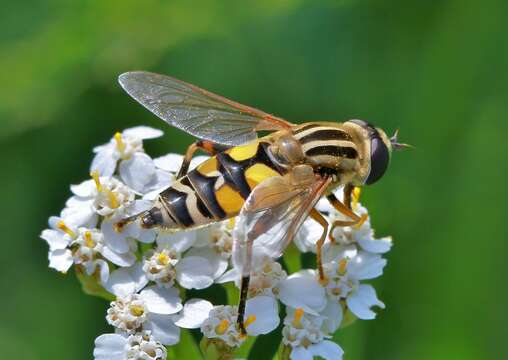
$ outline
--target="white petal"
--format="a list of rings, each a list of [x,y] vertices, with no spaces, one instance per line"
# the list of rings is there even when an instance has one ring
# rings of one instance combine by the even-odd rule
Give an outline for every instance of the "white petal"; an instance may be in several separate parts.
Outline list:
[[[359,285],[358,289],[349,296],[346,301],[348,307],[352,313],[360,319],[367,320],[375,319],[376,315],[371,309],[371,307],[376,306],[382,308],[386,307],[377,297],[375,290],[371,285],[361,284],[363,285]]]
[[[67,272],[70,267],[73,263],[72,252],[68,249],[59,249],[54,251],[49,252],[48,256],[49,262],[49,267],[64,273]]]
[[[319,343],[309,346],[308,349],[314,356],[318,356],[326,360],[341,360],[344,353],[341,347],[337,344],[328,340],[324,340]]]
[[[354,244],[344,245],[333,243],[327,242],[323,247],[323,262],[325,263],[334,261],[336,262],[342,259],[352,259],[356,257],[358,252],[357,248]]]
[[[221,276],[226,270],[228,266],[228,261],[224,258],[216,253],[212,248],[208,247],[201,248],[193,248],[188,251],[186,256],[196,256],[204,258],[208,260],[212,268],[211,271],[212,271],[210,275],[215,279]]]
[[[190,329],[199,328],[206,319],[208,318],[210,310],[213,308],[213,304],[208,301],[200,299],[189,299],[185,304],[182,311],[177,315],[175,316],[174,321],[177,326]]]
[[[322,233],[322,227],[314,220],[310,218],[305,221],[296,235],[294,239],[295,244],[301,252],[315,252],[315,244],[319,239]]]
[[[334,333],[339,327],[342,321],[343,317],[343,311],[342,307],[337,300],[333,299],[329,299],[325,308],[322,312],[321,315],[325,317],[324,323],[323,325],[328,333]]]
[[[180,299],[178,290],[174,288],[162,288],[155,286],[150,286],[141,291],[140,295],[145,302],[148,309],[151,313],[162,314],[167,315],[176,313],[182,309],[183,307]]]
[[[112,250],[106,246],[105,245],[102,249],[101,253],[106,259],[110,261],[116,265],[123,267],[127,267],[132,265],[135,263],[136,259],[135,255],[131,252],[129,252],[122,254],[117,253]]]
[[[187,289],[203,289],[212,285],[214,281],[213,274],[213,267],[207,259],[195,256],[188,256],[180,260],[176,266],[177,276],[177,280],[181,286]]]
[[[189,231],[181,231],[173,233],[164,232],[160,232],[157,238],[157,243],[159,248],[163,248],[172,249],[178,252],[183,252],[190,248],[194,244],[196,240],[196,230]]]
[[[150,183],[155,175],[155,165],[152,159],[147,154],[139,152],[135,152],[130,159],[121,161],[119,167],[119,173],[121,178],[125,184],[134,190],[140,193],[145,193],[145,186]]]
[[[302,346],[298,346],[298,347],[293,348],[290,355],[290,359],[293,360],[313,360],[313,356],[311,352]]]
[[[99,267],[100,281],[101,284],[106,284],[109,278],[109,267],[106,261],[102,260],[103,259],[98,259],[93,262],[94,268],[98,266]],[[88,274],[91,275],[91,274],[92,273]]]
[[[96,154],[91,164],[90,171],[98,171],[99,175],[108,177],[113,175],[115,171],[116,167],[117,161],[114,157],[113,153],[114,153],[114,146],[107,146],[102,149],[98,152]]]
[[[77,197],[73,197],[66,203],[67,207],[62,210],[61,215],[65,222],[68,226],[94,228],[97,224],[98,220],[98,216],[93,210],[91,206],[91,201],[87,200],[82,202],[78,205],[68,206],[72,199],[77,200]]]
[[[262,334],[266,334],[274,330],[279,325],[280,319],[278,313],[278,305],[276,300],[270,296],[257,296],[250,299],[246,302],[245,319],[248,319],[251,315],[255,316],[255,320],[246,327],[247,333],[252,336],[257,336]]]
[[[182,164],[183,160],[183,156],[179,154],[175,154],[171,153],[164,156],[156,158],[153,160],[157,168],[167,171],[175,173],[178,172]]]
[[[125,347],[127,340],[124,336],[117,334],[103,334],[95,339],[95,346],[93,354],[95,360],[125,360]]]
[[[175,175],[169,172],[160,169],[156,169],[154,175],[150,181],[150,182],[145,185],[145,189],[143,193],[146,195],[152,192],[157,192],[157,194],[161,192],[167,188],[173,183],[175,179]]]
[[[106,290],[115,295],[121,297],[138,292],[141,289],[149,282],[142,268],[142,263],[137,263],[129,268],[120,268],[115,270],[111,273],[107,282],[104,286]]]
[[[59,249],[65,249],[70,243],[70,238],[63,233],[59,231],[51,229],[46,229],[42,231],[40,237],[47,242],[51,251]]]
[[[233,268],[224,273],[224,274],[214,281],[217,283],[220,283],[235,282],[235,284],[240,282],[240,275],[237,269]]]
[[[117,232],[114,228],[114,221],[108,221],[104,220],[101,226],[101,230],[104,236],[104,241],[107,246],[112,250],[118,253],[126,253],[130,250],[128,240],[127,242],[126,237],[130,234],[127,227],[121,232]]]
[[[386,237],[377,239],[370,237],[363,237],[358,240],[359,245],[365,250],[369,252],[376,253],[385,253],[389,251],[392,246],[392,237]]]
[[[363,251],[360,251],[357,255],[348,262],[347,268],[347,272],[349,276],[355,279],[360,280],[372,279],[378,277],[382,275],[384,266],[386,265],[387,261],[378,254],[374,254]]]
[[[70,186],[72,193],[80,197],[88,197],[92,196],[96,187],[94,180],[90,179],[82,182],[79,184]]]
[[[122,133],[123,136],[142,139],[151,139],[160,137],[164,134],[161,130],[153,128],[146,126],[136,126],[138,127],[134,127],[127,129],[125,129]]]
[[[180,330],[172,321],[170,315],[163,315],[150,313],[147,322],[143,325],[143,329],[147,330],[151,330],[153,337],[160,342],[165,345],[173,345],[178,343],[180,335]]]
[[[280,290],[279,297],[281,302],[288,306],[295,308],[301,308],[305,311],[313,315],[319,315],[319,313],[326,305],[325,289],[317,282],[315,271],[309,270],[300,270],[300,271],[291,275],[280,283]],[[305,288],[305,292],[301,290]]]

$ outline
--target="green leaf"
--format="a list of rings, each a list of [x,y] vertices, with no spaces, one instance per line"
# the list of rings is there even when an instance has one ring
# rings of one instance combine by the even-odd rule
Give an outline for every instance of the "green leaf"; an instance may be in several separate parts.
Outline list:
[[[180,342],[176,346],[172,346],[168,348],[168,355],[172,355],[167,357],[170,359],[174,359],[199,360],[203,358],[197,343],[196,343],[189,330],[185,329],[181,329],[180,338]],[[169,349],[172,352],[169,354]]]
[[[83,290],[86,294],[103,298],[109,301],[113,301],[115,298],[115,296],[107,291],[98,281],[98,276],[94,274],[92,275],[87,275],[83,270],[82,266],[76,266],[75,269],[76,276],[80,282]]]

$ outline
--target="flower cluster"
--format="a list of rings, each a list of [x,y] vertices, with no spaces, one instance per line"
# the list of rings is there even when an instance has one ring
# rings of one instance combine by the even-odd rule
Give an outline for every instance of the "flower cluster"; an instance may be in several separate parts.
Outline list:
[[[325,278],[320,280],[316,269],[300,269],[290,274],[282,262],[267,257],[258,260],[252,269],[244,322],[247,334],[242,334],[237,324],[238,304],[212,304],[207,299],[189,298],[187,290],[201,290],[216,284],[223,284],[230,289],[240,288],[240,275],[231,262],[235,218],[195,230],[170,233],[141,227],[137,220],[120,229],[116,225],[119,220],[141,213],[151,207],[158,193],[172,184],[183,160],[182,155],[170,154],[152,159],[144,150],[142,141],[162,136],[162,131],[146,127],[135,127],[115,134],[108,143],[95,148],[89,179],[70,187],[72,194],[59,215],[50,217],[49,228],[42,231],[41,236],[49,246],[49,267],[65,274],[73,265],[86,293],[104,297],[111,302],[104,318],[114,329],[113,333],[97,336],[93,357],[98,360],[113,359],[167,359],[170,347],[179,344],[181,329],[200,329],[203,336],[202,350],[211,345],[220,352],[232,354],[248,337],[271,333],[282,323],[282,358],[307,359],[318,356],[328,359],[340,359],[344,351],[330,339],[336,331],[354,319],[373,319],[376,315],[372,307],[384,308],[373,287],[364,282],[380,276],[386,263],[382,255],[391,249],[391,238],[375,238],[367,210],[354,199],[353,210],[365,218],[359,226],[332,228],[324,246],[323,266]],[[293,242],[300,252],[316,252],[316,243],[322,231],[317,223],[310,219],[305,222]],[[348,220],[323,199],[317,206],[331,224],[337,220]],[[280,303],[286,306],[286,315],[282,322],[279,316]],[[191,168],[207,158],[197,157],[191,162]]]

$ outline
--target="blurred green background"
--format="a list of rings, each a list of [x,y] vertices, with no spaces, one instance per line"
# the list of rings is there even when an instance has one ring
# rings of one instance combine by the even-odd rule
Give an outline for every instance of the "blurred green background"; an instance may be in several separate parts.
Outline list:
[[[507,226],[508,120],[508,3],[503,0],[453,0],[233,1],[153,1],[69,1],[59,0],[15,2],[2,0],[0,15],[0,94],[1,218],[0,286],[1,290],[0,343],[1,359],[90,359],[95,336],[111,330],[104,320],[106,302],[83,294],[74,275],[61,275],[47,268],[47,246],[38,236],[50,214],[58,214],[70,192],[67,185],[87,179],[92,146],[106,142],[116,130],[141,124],[162,128],[168,135],[145,145],[152,156],[183,150],[191,138],[167,126],[129,98],[117,85],[116,76],[124,71],[142,69],[168,74],[293,121],[366,119],[392,132],[399,127],[401,140],[415,145],[417,149],[395,154],[390,171],[381,182],[365,190],[363,202],[369,207],[378,235],[393,235],[395,243],[384,277],[374,282],[381,299],[388,305],[375,321],[358,322],[337,335],[348,359],[504,359],[508,357]]]

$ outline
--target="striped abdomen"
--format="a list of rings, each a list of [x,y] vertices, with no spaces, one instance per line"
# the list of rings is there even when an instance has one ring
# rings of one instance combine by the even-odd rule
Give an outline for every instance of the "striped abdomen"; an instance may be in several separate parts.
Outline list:
[[[313,165],[334,168],[345,159],[355,160],[358,156],[358,149],[351,135],[340,127],[340,124],[314,123],[309,123],[296,128],[293,132],[293,137],[300,143],[304,155]]]
[[[269,142],[256,141],[249,144],[231,148],[212,157],[178,180],[170,187],[161,193],[159,199],[159,204],[161,211],[166,212],[163,227],[179,229],[195,227],[236,216],[239,212],[250,193],[256,185],[265,179],[281,174],[281,170],[274,165],[266,153]]]

